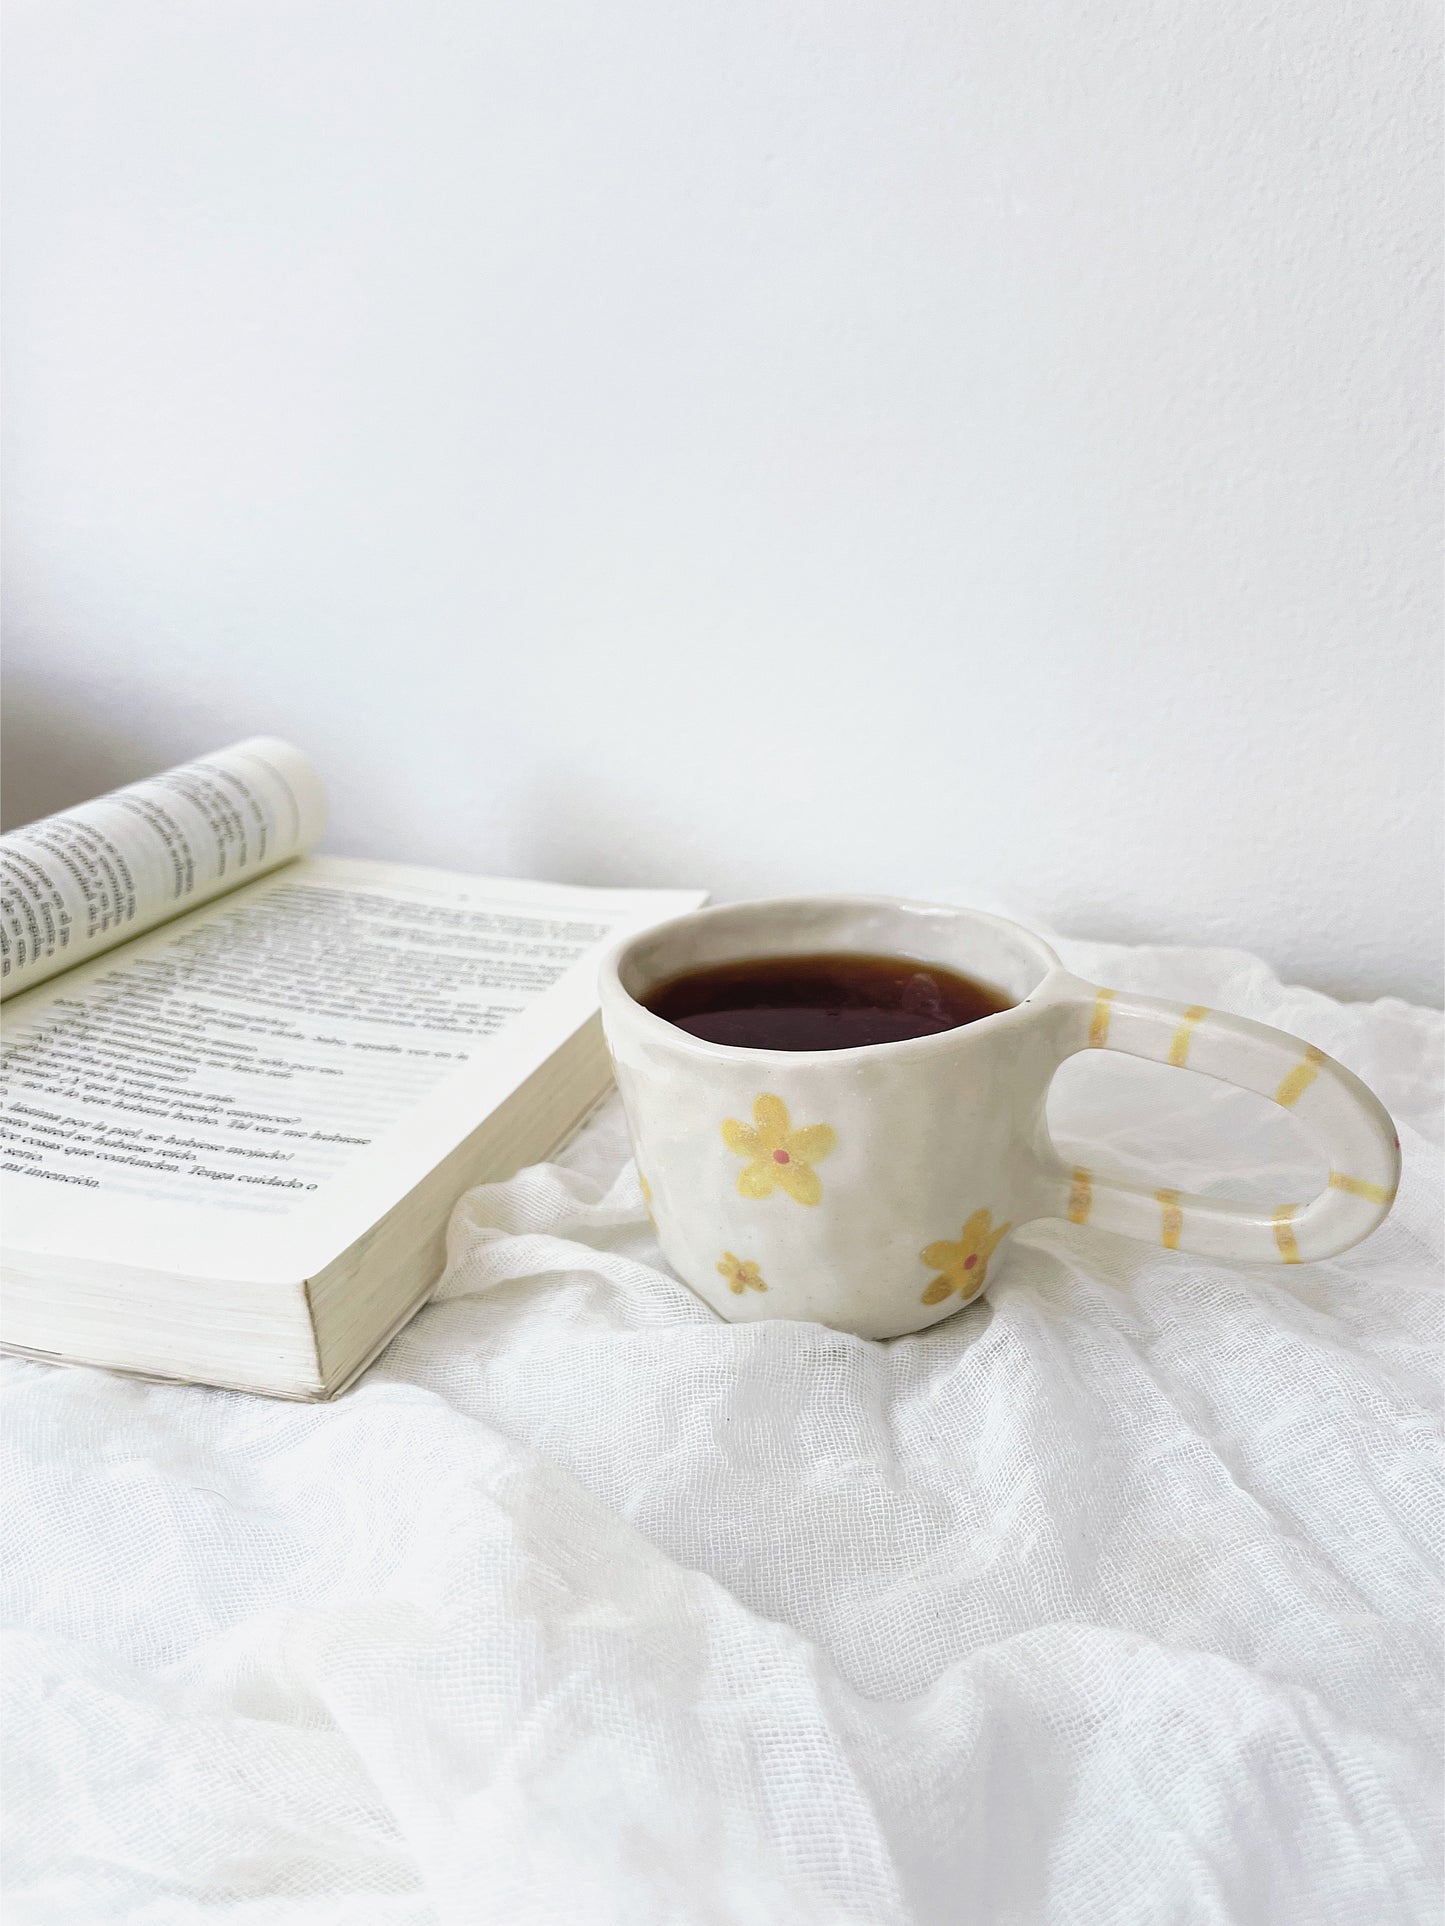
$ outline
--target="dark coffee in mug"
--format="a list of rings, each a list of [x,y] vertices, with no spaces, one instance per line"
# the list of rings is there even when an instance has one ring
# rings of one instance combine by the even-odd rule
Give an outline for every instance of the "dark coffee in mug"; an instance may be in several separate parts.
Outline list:
[[[646,1201],[663,1250],[677,1276],[729,1322],[811,1319],[870,1340],[917,1332],[995,1285],[1014,1235],[1042,1218],[1133,1237],[1157,1249],[1258,1266],[1330,1259],[1368,1235],[1388,1214],[1400,1176],[1400,1152],[1391,1119],[1365,1086],[1313,1044],[1254,1021],[1077,978],[1040,939],[1003,919],[967,909],[884,898],[816,896],[734,904],[695,912],[630,938],[602,965],[602,1014]],[[1120,1182],[1107,1175],[1112,1143],[1060,1153],[1044,1123],[1050,1081],[1067,1058],[1098,1050],[1186,1068],[1253,1092],[1297,1117],[1329,1179],[1313,1198],[1231,1206],[1211,1190],[1196,1196],[1160,1178]],[[967,959],[985,980],[969,981],[932,958]],[[700,959],[757,959],[703,970]]]
[[[654,986],[642,999],[649,1011],[702,1040],[735,1047],[784,1051],[826,1051],[899,1041],[955,1029],[1011,1007],[1011,1000],[992,987],[941,966],[903,957],[853,952],[747,958],[676,975]]]

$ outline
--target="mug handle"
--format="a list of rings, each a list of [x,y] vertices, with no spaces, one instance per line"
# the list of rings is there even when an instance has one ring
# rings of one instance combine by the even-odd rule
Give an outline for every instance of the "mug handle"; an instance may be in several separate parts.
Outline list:
[[[1066,1008],[1063,1058],[1087,1049],[1105,1049],[1193,1070],[1267,1097],[1293,1113],[1329,1163],[1328,1184],[1308,1203],[1281,1200],[1274,1208],[1250,1209],[1167,1188],[1146,1188],[1096,1177],[1086,1165],[1065,1166],[1044,1131],[1053,1192],[1049,1214],[1119,1232],[1169,1249],[1244,1262],[1300,1263],[1334,1257],[1370,1234],[1387,1216],[1397,1191],[1400,1167],[1399,1140],[1387,1111],[1364,1083],[1318,1048],[1272,1026],[1205,1008],[1097,986],[1072,977],[1060,987]]]

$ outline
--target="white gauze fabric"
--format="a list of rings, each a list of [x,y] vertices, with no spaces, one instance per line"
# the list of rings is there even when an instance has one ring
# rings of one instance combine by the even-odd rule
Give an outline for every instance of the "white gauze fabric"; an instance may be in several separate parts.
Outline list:
[[[880,1345],[786,1320],[729,1327],[668,1275],[649,1232],[615,1105],[561,1159],[461,1200],[437,1299],[347,1396],[317,1408],[6,1360],[9,1490],[6,1574],[7,1922],[361,1926],[888,1926],[1059,1921],[1060,1926],[1384,1926],[1436,1917],[1440,1844],[1440,1016],[1392,1001],[1348,1006],[1280,983],[1245,954],[1062,944],[1068,963],[1093,979],[1249,1014],[1300,1032],[1361,1073],[1398,1118],[1406,1177],[1390,1223],[1346,1258],[1309,1268],[1228,1268],[1055,1222],[1019,1234],[982,1302],[923,1334]],[[1198,1077],[1093,1055],[1060,1075],[1055,1128],[1092,1146],[1087,1161],[1221,1194],[1302,1195],[1321,1175],[1283,1112]]]

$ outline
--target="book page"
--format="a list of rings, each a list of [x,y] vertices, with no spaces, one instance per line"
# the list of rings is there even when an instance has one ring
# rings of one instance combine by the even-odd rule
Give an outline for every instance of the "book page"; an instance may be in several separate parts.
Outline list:
[[[605,891],[467,878],[399,866],[316,858],[296,864],[12,1004],[0,1079],[0,1152],[7,1245],[211,1274],[315,1271],[376,1220],[595,1012],[597,964],[612,942],[701,900],[696,892]]]
[[[320,837],[326,819],[326,796],[318,773],[299,751],[279,739],[258,736],[0,836],[0,997],[9,997],[297,857]]]

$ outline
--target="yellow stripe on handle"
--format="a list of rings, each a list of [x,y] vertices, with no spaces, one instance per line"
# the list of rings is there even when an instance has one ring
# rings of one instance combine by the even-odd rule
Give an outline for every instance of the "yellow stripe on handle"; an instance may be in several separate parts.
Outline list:
[[[1182,1067],[1186,1065],[1190,1045],[1195,1026],[1210,1012],[1204,1006],[1192,1006],[1187,1008],[1171,1042],[1167,1061],[1173,1066]]]
[[[1385,1205],[1392,1202],[1396,1194],[1394,1190],[1349,1175],[1331,1168],[1328,1179],[1329,1186],[1359,1197],[1378,1205]]]
[[[1085,1224],[1089,1218],[1092,1202],[1092,1185],[1091,1174],[1087,1168],[1075,1167],[1072,1173],[1072,1184],[1068,1204],[1068,1221],[1077,1224]]]
[[[1178,1251],[1183,1224],[1183,1212],[1179,1202],[1180,1192],[1173,1190],[1159,1188],[1154,1195],[1162,1207],[1161,1232],[1162,1248]]]
[[[1298,1204],[1288,1204],[1278,1208],[1274,1213],[1274,1236],[1284,1264],[1298,1264],[1302,1261],[1291,1220],[1299,1208]]]
[[[1104,988],[1099,990],[1095,998],[1088,1039],[1089,1047],[1104,1047],[1107,1042],[1110,1025],[1110,1006],[1117,994],[1116,990]]]
[[[1281,1082],[1274,1096],[1276,1103],[1285,1107],[1291,1107],[1318,1076],[1318,1065],[1327,1061],[1326,1054],[1315,1046],[1307,1047],[1305,1058],[1288,1072]]]

